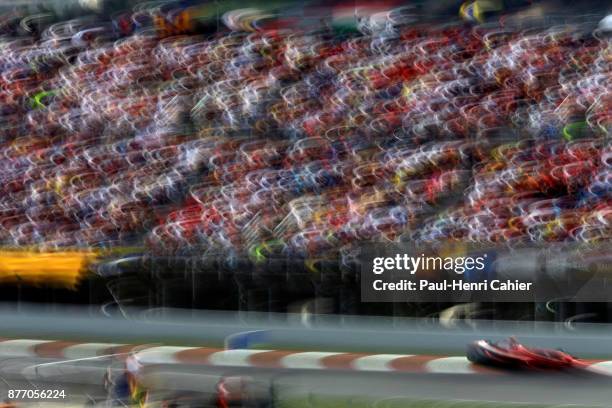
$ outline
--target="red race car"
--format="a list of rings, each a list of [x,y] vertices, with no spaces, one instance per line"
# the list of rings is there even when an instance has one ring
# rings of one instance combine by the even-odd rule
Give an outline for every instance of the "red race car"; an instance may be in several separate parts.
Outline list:
[[[496,343],[486,340],[479,340],[468,345],[467,352],[467,358],[472,362],[476,364],[506,368],[555,369],[582,368],[584,363],[574,357],[560,350],[531,348],[520,344],[515,338],[511,338]]]

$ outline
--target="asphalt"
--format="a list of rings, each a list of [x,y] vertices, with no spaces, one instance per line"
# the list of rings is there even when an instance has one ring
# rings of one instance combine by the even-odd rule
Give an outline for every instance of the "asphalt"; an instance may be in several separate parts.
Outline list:
[[[96,311],[77,309],[49,311],[29,309],[19,312],[0,310],[0,331],[3,337],[99,341],[111,341],[115,343],[156,343],[193,345],[222,344],[228,339],[253,331],[261,331],[256,341],[293,349],[318,350],[393,352],[420,354],[424,350],[445,355],[463,355],[466,343],[479,338],[499,339],[513,334],[530,346],[561,347],[580,358],[612,357],[612,330],[606,325],[576,325],[570,330],[558,324],[528,324],[492,322],[481,324],[475,329],[463,328],[449,329],[426,321],[359,318],[321,318],[314,324],[304,324],[297,315],[263,319],[255,314],[237,314],[215,313],[186,317],[173,310],[165,316],[146,317],[134,312],[131,319],[101,316]],[[291,400],[304,397],[311,401],[328,396],[363,396],[379,401],[409,399],[510,402],[540,404],[612,407],[612,377],[577,372],[545,373],[516,372],[505,375],[477,375],[426,373],[379,373],[324,370],[231,368],[197,365],[169,364],[156,367],[148,373],[146,380],[151,388],[161,393],[212,392],[220,378],[231,375],[246,376],[271,385],[278,400]],[[5,398],[8,389],[65,389],[67,397],[62,405],[82,405],[93,400],[100,401],[107,397],[102,381],[108,365],[118,363],[103,359],[72,362],[21,355],[2,355],[0,359],[0,398]]]
[[[610,407],[612,399],[612,378],[583,372],[541,373],[516,372],[503,375],[481,375],[402,373],[361,373],[357,372],[273,369],[262,370],[239,367],[233,368],[198,365],[165,364],[148,368],[144,373],[143,382],[158,395],[176,394],[197,392],[213,395],[216,383],[223,377],[234,376],[249,377],[259,385],[259,389],[273,389],[277,401],[290,401],[302,398],[311,400],[340,397],[367,398],[372,401],[403,400],[440,400],[543,404],[552,405],[573,405],[595,407]],[[108,361],[94,361],[68,362],[59,360],[35,358],[9,358],[5,356],[0,361],[0,394],[4,398],[8,389],[64,389],[67,397],[62,401],[49,401],[69,405],[82,405],[92,401],[101,402],[107,396],[102,380]]]
[[[23,308],[19,311],[0,307],[0,333],[6,338],[54,339],[119,343],[153,343],[196,346],[223,346],[227,339],[242,336],[248,333],[258,332],[255,340],[247,346],[279,349],[376,352],[376,353],[464,355],[466,344],[479,339],[500,340],[513,335],[526,344],[534,347],[561,348],[571,354],[581,358],[603,359],[612,358],[612,325],[576,324],[570,327],[562,323],[491,322],[474,322],[475,326],[448,328],[427,320],[381,318],[357,316],[314,316],[312,321],[305,322],[299,315],[215,312],[188,312],[177,310],[164,310],[160,315],[150,315],[144,310],[126,310],[126,316],[104,316],[97,310],[85,308],[65,308],[57,307],[53,310],[33,307]]]

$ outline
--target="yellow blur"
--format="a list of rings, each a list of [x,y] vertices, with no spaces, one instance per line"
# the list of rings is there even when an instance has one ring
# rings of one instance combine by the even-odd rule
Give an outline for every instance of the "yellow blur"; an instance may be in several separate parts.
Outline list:
[[[74,289],[87,272],[87,268],[90,262],[96,258],[97,254],[91,251],[65,251],[39,252],[32,250],[0,250],[0,283],[22,283],[40,286],[57,286]]]

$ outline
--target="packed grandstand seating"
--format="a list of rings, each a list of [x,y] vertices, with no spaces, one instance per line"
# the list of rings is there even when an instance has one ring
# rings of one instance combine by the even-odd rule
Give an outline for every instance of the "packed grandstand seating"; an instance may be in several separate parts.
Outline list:
[[[85,18],[50,23],[39,31],[23,24],[23,15],[12,15],[0,23],[0,121],[0,241],[3,247],[45,250],[115,250],[132,247],[151,257],[201,256],[246,259],[256,264],[272,258],[333,259],[368,241],[455,242],[484,245],[571,243],[587,245],[609,241],[612,235],[611,55],[609,37],[594,23],[529,26],[456,23],[403,23],[407,12],[372,13],[359,18],[352,30],[324,24],[317,27],[292,26],[291,20],[254,10],[228,11],[216,33],[198,34],[185,11],[142,7],[111,19]]]

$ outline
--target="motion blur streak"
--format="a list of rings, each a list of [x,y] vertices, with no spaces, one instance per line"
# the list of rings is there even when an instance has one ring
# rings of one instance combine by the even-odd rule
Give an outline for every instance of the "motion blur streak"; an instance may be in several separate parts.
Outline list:
[[[96,256],[95,252],[87,251],[78,252],[74,251],[40,252],[19,250],[11,251],[2,250],[0,254],[0,282],[27,283],[37,285],[59,286],[69,288],[74,288],[85,274],[89,264]]]

